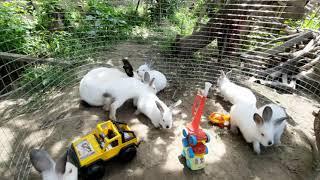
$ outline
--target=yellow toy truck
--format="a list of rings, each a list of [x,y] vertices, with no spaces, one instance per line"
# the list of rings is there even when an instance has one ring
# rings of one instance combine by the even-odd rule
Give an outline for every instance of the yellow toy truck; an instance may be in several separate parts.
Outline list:
[[[79,170],[79,175],[86,178],[91,179],[96,179],[101,178],[104,174],[105,169],[104,162],[111,159],[116,157],[120,160],[126,162],[130,161],[135,157],[136,153],[136,149],[139,144],[138,139],[133,131],[129,128],[127,124],[119,122],[112,121],[108,121],[97,124],[96,128],[90,133],[72,142],[69,152],[71,160],[77,166]]]

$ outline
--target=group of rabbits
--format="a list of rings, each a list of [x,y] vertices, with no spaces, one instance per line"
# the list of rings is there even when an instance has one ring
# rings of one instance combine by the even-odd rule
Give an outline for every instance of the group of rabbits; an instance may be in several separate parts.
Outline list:
[[[102,67],[96,68],[88,72],[82,79],[79,86],[80,98],[91,106],[103,106],[103,109],[110,112],[109,116],[111,120],[116,120],[116,113],[118,108],[123,105],[123,103],[130,99],[133,99],[133,103],[136,108],[135,115],[142,113],[147,116],[155,127],[170,129],[173,121],[172,114],[173,108],[179,105],[182,101],[179,101],[168,107],[163,101],[158,98],[156,94],[162,90],[167,86],[167,80],[164,74],[156,70],[152,70],[150,62],[142,65],[134,72],[132,66],[127,59],[123,59],[123,67],[126,73],[123,72],[118,69]]]
[[[233,133],[237,133],[238,127],[247,143],[253,143],[253,148],[256,153],[260,155],[260,144],[267,147],[267,146],[278,145],[281,143],[280,139],[283,132],[286,126],[286,121],[288,117],[285,109],[275,104],[268,104],[261,107],[257,110],[256,103],[257,101],[255,96],[249,88],[242,87],[230,81],[229,77],[232,71],[225,73],[221,70],[221,74],[217,81],[218,89],[220,93],[226,101],[229,101],[232,105],[230,112],[230,116],[231,118],[230,122],[231,128],[230,128]]]
[[[173,121],[172,109],[182,103],[180,100],[168,107],[165,103],[158,98],[156,94],[167,87],[167,80],[164,74],[151,68],[150,63],[143,64],[135,71],[127,59],[123,59],[123,66],[125,73],[115,68],[98,67],[90,71],[82,78],[79,88],[80,96],[81,100],[92,106],[102,106],[105,110],[110,111],[110,118],[116,121],[116,111],[126,100],[133,99],[133,103],[136,108],[135,114],[143,113],[149,118],[155,127],[171,129]],[[287,114],[283,108],[275,104],[268,104],[263,106],[258,109],[256,106],[256,97],[249,88],[242,87],[230,81],[229,76],[231,71],[224,73],[222,70],[217,82],[218,90],[225,100],[231,102],[232,106],[230,111],[231,121],[231,131],[236,133],[239,128],[245,140],[249,143],[253,143],[254,151],[260,155],[260,143],[264,146],[270,146],[281,143],[280,139],[286,125],[286,121],[288,118]],[[32,150],[30,153],[30,160],[36,170],[40,172],[43,180],[65,179],[77,180],[78,169],[71,163],[67,162],[67,153],[55,162],[45,150]]]
[[[167,86],[167,80],[164,74],[156,70],[152,70],[150,63],[142,64],[135,72],[127,59],[123,59],[123,67],[126,73],[114,68],[108,68],[102,67],[91,70],[81,80],[79,89],[81,99],[89,104],[93,106],[102,106],[105,110],[110,111],[110,118],[116,121],[116,110],[126,101],[133,98],[133,103],[137,108],[135,114],[143,113],[149,118],[154,126],[164,128],[171,129],[173,120],[172,115],[172,109],[180,104],[181,100],[168,107],[165,103],[158,98],[156,94]],[[236,133],[239,128],[246,141],[253,144],[254,151],[260,155],[260,144],[266,146],[279,145],[281,136],[285,128],[288,117],[285,109],[275,104],[268,104],[258,109],[256,106],[257,101],[255,96],[249,88],[242,87],[231,82],[229,78],[231,71],[224,73],[222,70],[217,82],[219,92],[225,99],[233,104],[230,111],[231,121],[231,131]]]

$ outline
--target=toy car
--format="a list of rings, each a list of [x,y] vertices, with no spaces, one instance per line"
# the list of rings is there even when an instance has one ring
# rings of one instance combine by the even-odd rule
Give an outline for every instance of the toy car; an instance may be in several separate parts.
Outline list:
[[[186,165],[192,170],[197,170],[201,169],[205,167],[205,161],[204,156],[209,153],[208,152],[208,148],[205,144],[209,142],[210,142],[210,138],[209,134],[205,133],[204,139],[200,139],[196,136],[192,134],[188,134],[188,133],[187,129],[183,129],[183,134],[184,138],[182,140],[183,147],[182,156],[185,157],[186,161]]]
[[[210,141],[210,137],[208,133],[203,130],[200,126],[201,116],[202,116],[208,92],[212,84],[206,81],[204,90],[199,92],[196,96],[192,108],[192,120],[186,127],[182,132],[183,136],[182,143],[183,145],[182,156],[185,157],[187,167],[193,170],[197,170],[201,169],[205,167],[205,161],[204,157],[208,152],[208,148],[205,144]]]
[[[210,114],[209,119],[213,124],[218,126],[223,129],[224,128],[225,128],[229,129],[230,127],[230,115],[228,115],[220,113],[219,113],[214,112]]]
[[[103,176],[105,168],[103,162],[111,159],[117,157],[122,161],[130,161],[135,157],[136,153],[136,148],[139,144],[138,139],[133,131],[129,128],[127,124],[113,121],[108,121],[97,124],[96,128],[90,133],[74,141],[71,146],[69,153],[73,162],[78,168],[80,176],[95,178]]]

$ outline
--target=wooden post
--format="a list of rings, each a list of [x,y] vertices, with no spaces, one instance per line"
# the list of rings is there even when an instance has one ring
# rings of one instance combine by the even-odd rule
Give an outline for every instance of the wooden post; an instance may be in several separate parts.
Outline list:
[[[320,156],[319,152],[320,146],[320,110],[317,112],[319,113],[313,112],[314,117],[315,115],[314,124],[314,131],[316,139],[316,145],[318,150],[317,154],[317,158],[319,158]]]

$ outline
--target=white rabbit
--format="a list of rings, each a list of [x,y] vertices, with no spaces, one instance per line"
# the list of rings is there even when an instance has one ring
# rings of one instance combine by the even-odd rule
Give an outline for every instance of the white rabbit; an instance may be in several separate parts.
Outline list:
[[[110,81],[106,83],[101,86],[102,91],[104,92],[103,95],[106,100],[104,102],[104,108],[107,110],[111,109],[110,110],[110,117],[112,120],[116,120],[116,110],[126,101],[130,99],[138,99],[142,96],[146,96],[150,94],[155,94],[154,88],[154,84],[153,83],[155,79],[150,80],[150,77],[148,72],[144,74],[144,82],[149,82],[148,86],[136,78],[122,78]],[[111,103],[110,101],[111,98]]]
[[[260,143],[265,146],[269,146],[273,145],[274,141],[273,123],[269,123],[273,114],[273,110],[268,105],[264,108],[262,113],[262,117],[258,114],[258,110],[254,104],[250,103],[245,103],[241,102],[236,104],[231,107],[230,114],[231,118],[230,122],[231,126],[231,131],[236,132],[238,126],[245,140],[249,143],[253,143],[254,151],[258,154],[260,154]]]
[[[104,104],[105,99],[103,96],[104,91],[102,87],[107,83],[114,80],[128,77],[127,74],[115,68],[112,68],[100,67],[89,71],[82,79],[80,82],[79,88],[80,98],[87,103],[92,106],[103,106]],[[138,77],[135,73],[134,77],[138,79]]]
[[[273,113],[272,114],[271,120],[268,122],[271,123],[271,128],[273,125],[274,129],[273,131],[274,133],[274,144],[276,145],[280,145],[281,143],[281,137],[283,133],[286,126],[287,121],[286,121],[288,118],[288,116],[284,108],[278,105],[274,104],[268,104],[263,106],[258,109],[259,114],[262,114],[264,109],[268,106],[269,107],[271,108]]]
[[[78,169],[71,163],[66,161],[68,156],[66,152],[64,155],[63,155],[55,162],[45,150],[33,149],[30,152],[30,160],[34,168],[40,173],[41,173],[42,179],[43,180],[77,180],[78,178]]]
[[[127,76],[127,75],[119,70],[114,68],[99,67],[89,71],[82,79],[80,82],[79,88],[80,98],[92,106],[102,106],[104,103],[103,93],[104,93],[102,88],[100,87],[105,83],[116,79],[128,77]]]
[[[167,84],[167,80],[164,74],[156,70],[152,70],[150,66],[151,65],[146,63],[142,65],[137,69],[137,73],[140,78],[144,77],[144,73],[147,72],[149,72],[151,80],[153,78],[155,78],[155,82],[154,82],[157,93],[165,88],[166,88]]]
[[[137,109],[135,113],[136,116],[140,113],[142,113],[148,117],[156,128],[160,127],[164,128],[169,129],[172,127],[173,122],[172,111],[174,107],[176,107],[181,104],[181,100],[178,101],[169,107],[154,94],[149,93],[148,95],[141,96],[138,98],[137,105]]]
[[[247,88],[237,85],[229,80],[228,76],[231,72],[232,70],[226,73],[226,75],[221,69],[221,74],[217,82],[219,91],[224,98],[226,100],[232,103],[232,104],[236,104],[236,103],[241,101],[242,102],[244,101],[248,103],[256,104],[256,98],[252,91]]]

